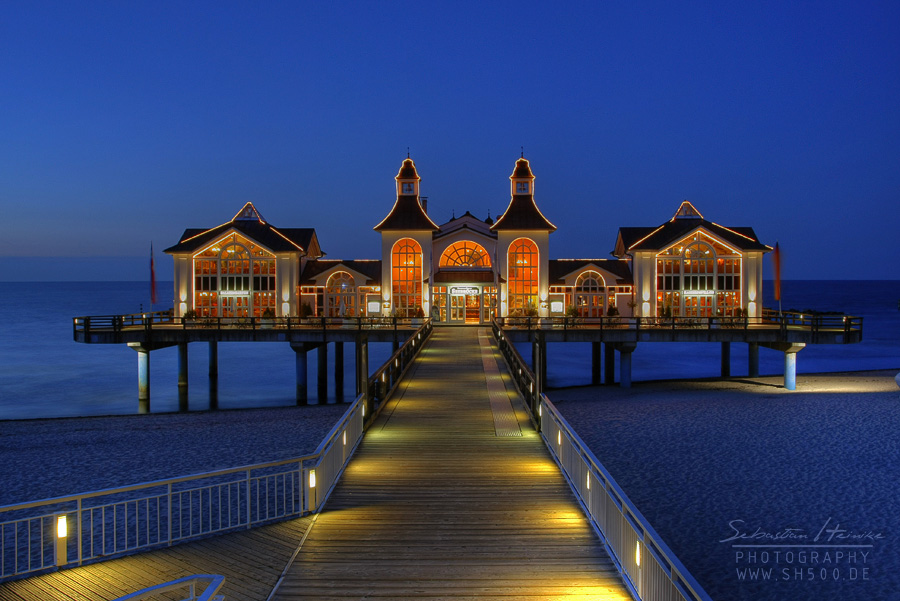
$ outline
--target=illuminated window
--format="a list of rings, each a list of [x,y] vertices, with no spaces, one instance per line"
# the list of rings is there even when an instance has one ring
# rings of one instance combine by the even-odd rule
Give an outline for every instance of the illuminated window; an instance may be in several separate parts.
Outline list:
[[[474,242],[468,241],[460,241],[453,244],[446,249],[440,258],[439,267],[490,267],[491,265],[489,256],[486,250],[480,245]]]
[[[520,310],[525,311],[530,307],[536,308],[538,299],[539,255],[537,246],[532,240],[525,238],[518,238],[510,246],[508,252],[508,282],[509,312]]]
[[[354,279],[350,274],[344,271],[339,271],[332,274],[328,279],[325,288],[325,299],[326,315],[330,317],[336,317],[341,316],[352,317],[357,316],[357,292]]]
[[[516,182],[516,194],[529,194],[529,186],[528,182]]]
[[[414,183],[402,183],[402,194],[407,195],[415,194],[415,187]]]
[[[741,257],[740,253],[700,231],[657,254],[657,315],[664,316],[707,317],[712,316],[733,316],[741,314]]]
[[[194,256],[194,309],[200,317],[260,317],[268,309],[274,313],[276,297],[275,292],[275,256],[239,234],[233,234],[212,244]]]
[[[422,248],[414,239],[404,238],[394,244],[392,251],[392,291],[393,305],[399,317],[414,317],[417,308],[422,306],[422,292],[423,288],[422,275]]]
[[[604,315],[607,302],[605,279],[596,271],[589,270],[579,274],[574,287],[574,304],[578,317],[600,317]]]

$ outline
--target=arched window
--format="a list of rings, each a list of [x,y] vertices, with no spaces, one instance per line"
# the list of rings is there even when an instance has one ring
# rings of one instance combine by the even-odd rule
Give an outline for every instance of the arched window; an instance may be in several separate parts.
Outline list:
[[[392,250],[392,285],[393,305],[399,317],[411,317],[415,315],[416,309],[422,306],[422,248],[414,239],[404,238],[395,243]]]
[[[489,255],[482,245],[470,241],[458,241],[449,246],[444,252],[440,258],[439,267],[485,267],[489,268],[491,265]]]
[[[276,272],[274,255],[239,234],[232,234],[206,248],[194,256],[194,308],[200,316],[225,317],[260,317],[268,309],[275,311],[275,286]]]
[[[574,301],[578,317],[599,317],[604,316],[607,300],[605,281],[601,274],[591,269],[580,274],[576,280],[574,291]]]
[[[739,315],[741,304],[741,256],[739,252],[726,246],[702,232],[698,232],[660,253],[657,258],[657,314],[663,316],[682,316],[691,317],[730,316]]]
[[[357,293],[354,279],[350,274],[344,271],[337,271],[328,278],[325,288],[325,299],[326,315],[330,317],[336,317],[340,316],[353,317],[357,315],[356,309],[357,303]]]
[[[510,314],[517,310],[525,311],[530,306],[536,309],[538,305],[539,265],[539,252],[535,242],[527,238],[519,238],[512,242],[508,251],[508,290],[509,304],[508,309]]]

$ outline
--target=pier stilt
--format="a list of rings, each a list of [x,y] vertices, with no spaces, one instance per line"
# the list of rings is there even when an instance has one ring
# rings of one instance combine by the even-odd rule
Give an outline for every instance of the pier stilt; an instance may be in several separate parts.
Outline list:
[[[209,403],[209,409],[218,409],[218,364],[217,341],[210,341],[209,344]]]
[[[618,346],[620,363],[620,387],[625,388],[630,388],[632,383],[632,354],[636,347],[636,345],[632,343],[623,343]]]
[[[177,345],[178,351],[178,387],[179,411],[187,411],[189,406],[188,395],[188,343],[184,342]]]
[[[595,386],[602,383],[602,342],[591,342],[591,384]]]
[[[759,377],[759,343],[748,343],[748,373],[749,377]]]
[[[344,398],[344,342],[334,342],[334,349],[335,354],[334,367],[335,393],[339,402],[343,402]]]
[[[324,404],[327,402],[328,390],[327,364],[328,348],[327,343],[323,343],[318,346],[317,353],[317,396],[320,404]]]
[[[296,396],[296,405],[308,405],[308,387],[307,370],[308,366],[307,353],[309,349],[305,343],[290,344],[295,353]]]
[[[138,353],[138,413],[142,414],[146,414],[150,412],[150,351],[143,349],[136,349]]]
[[[605,364],[604,369],[605,385],[613,385],[615,382],[615,348],[614,344],[608,342],[604,344],[604,362]]]
[[[721,377],[726,378],[731,376],[731,342],[721,342]]]
[[[368,358],[368,338],[363,335],[357,336],[355,347],[355,361],[356,385],[357,395],[364,395],[364,404],[366,408],[366,420],[371,415],[372,401],[368,394],[368,379],[369,375]]]
[[[796,354],[807,345],[804,343],[768,343],[763,345],[784,353],[784,388],[788,390],[796,390]]]

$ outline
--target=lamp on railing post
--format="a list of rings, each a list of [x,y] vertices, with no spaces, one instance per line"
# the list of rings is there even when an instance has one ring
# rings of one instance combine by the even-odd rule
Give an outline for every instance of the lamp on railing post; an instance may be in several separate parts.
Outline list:
[[[55,548],[56,562],[56,566],[62,566],[68,563],[67,552],[67,542],[68,538],[67,527],[67,518],[66,514],[58,514],[56,517],[56,543]]]

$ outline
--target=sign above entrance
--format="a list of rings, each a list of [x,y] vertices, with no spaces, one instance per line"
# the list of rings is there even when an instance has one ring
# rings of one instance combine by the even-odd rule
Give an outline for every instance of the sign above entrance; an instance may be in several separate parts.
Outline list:
[[[451,295],[457,296],[466,295],[480,295],[482,290],[478,287],[472,286],[451,286],[449,290]]]

